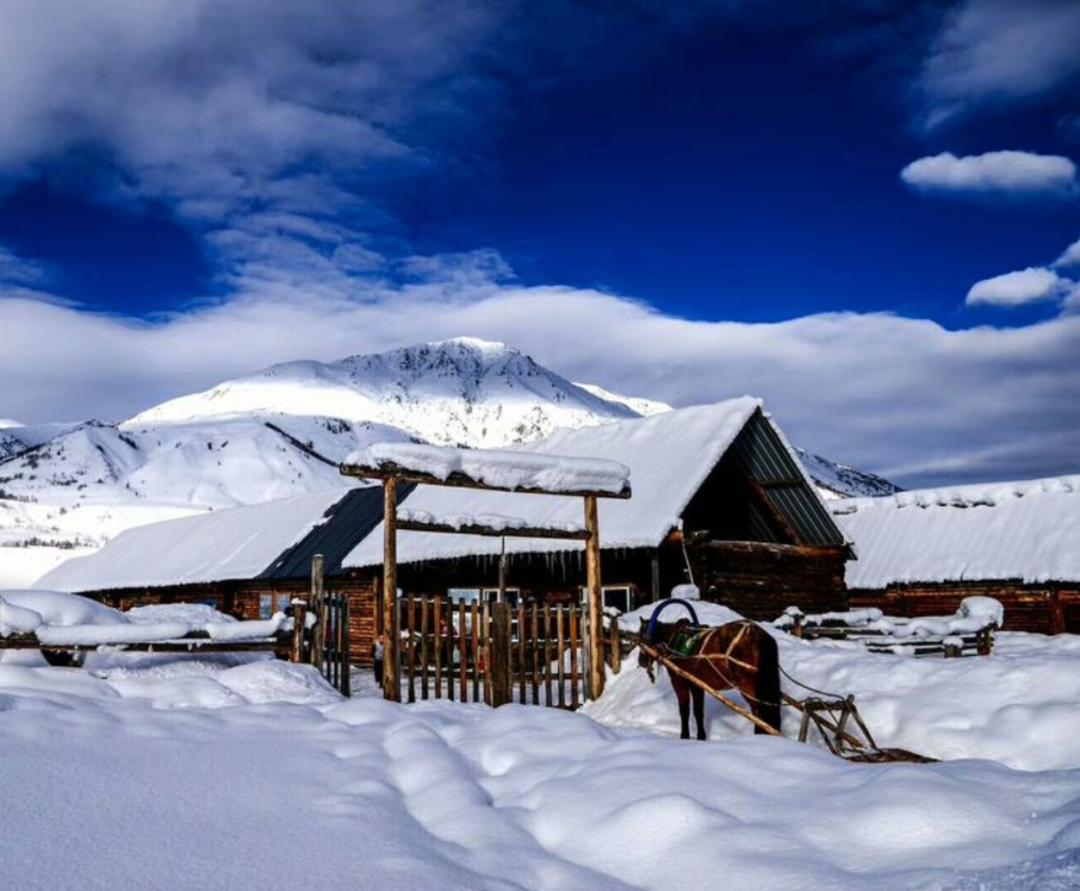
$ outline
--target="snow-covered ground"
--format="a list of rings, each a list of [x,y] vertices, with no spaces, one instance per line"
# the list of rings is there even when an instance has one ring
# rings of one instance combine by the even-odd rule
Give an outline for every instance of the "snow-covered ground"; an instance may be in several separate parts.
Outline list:
[[[419,889],[763,889],[897,889],[1005,891],[1080,888],[1080,638],[1003,634],[992,657],[944,660],[869,655],[847,647],[780,637],[782,663],[792,675],[822,689],[854,692],[881,745],[900,745],[951,760],[936,764],[858,765],[787,739],[749,736],[746,723],[710,709],[710,743],[674,740],[676,704],[664,678],[654,686],[630,658],[600,701],[577,714],[526,706],[488,707],[437,702],[407,706],[385,703],[364,683],[354,700],[344,701],[311,669],[256,657],[95,653],[81,670],[43,667],[26,651],[7,654],[0,667],[0,856],[6,889],[86,888],[233,889],[265,887]],[[55,623],[117,620],[100,606],[85,615],[77,597],[34,593],[12,597]],[[206,608],[128,613],[128,622],[214,621]]]
[[[931,765],[853,765],[792,741],[753,737],[718,743],[682,742],[637,729],[611,728],[582,715],[522,706],[393,705],[369,696],[343,702],[308,669],[269,661],[236,665],[155,657],[124,666],[122,656],[107,656],[88,672],[0,665],[0,786],[7,794],[0,816],[0,853],[8,889],[152,887],[174,889],[376,887],[384,889],[720,889],[1065,889],[1080,883],[1080,771],[1021,772],[984,760]]]

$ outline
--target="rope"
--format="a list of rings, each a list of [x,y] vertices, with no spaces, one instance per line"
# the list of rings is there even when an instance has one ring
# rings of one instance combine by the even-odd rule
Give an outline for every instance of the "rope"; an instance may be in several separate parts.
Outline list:
[[[833,699],[840,700],[845,699],[837,694],[820,690],[797,680],[791,675],[778,663],[778,667],[781,674],[798,687],[819,695]]]

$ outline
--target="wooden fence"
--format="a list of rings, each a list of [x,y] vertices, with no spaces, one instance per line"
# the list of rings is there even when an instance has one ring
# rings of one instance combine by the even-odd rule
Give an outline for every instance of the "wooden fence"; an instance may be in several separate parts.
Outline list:
[[[432,699],[484,703],[495,706],[513,702],[576,710],[585,700],[586,667],[584,661],[587,637],[583,610],[579,605],[495,604],[449,600],[443,597],[410,595],[398,599],[398,626],[401,630],[399,677],[402,700],[408,702]],[[612,632],[614,643],[605,649],[613,654],[620,651],[617,627]]]

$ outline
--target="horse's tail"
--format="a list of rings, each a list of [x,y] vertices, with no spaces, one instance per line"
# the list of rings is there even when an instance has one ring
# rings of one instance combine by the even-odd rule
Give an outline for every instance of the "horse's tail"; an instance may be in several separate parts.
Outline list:
[[[762,630],[759,646],[759,656],[755,684],[755,696],[758,701],[758,716],[777,731],[781,732],[781,690],[778,649],[776,641],[769,633]],[[756,728],[755,733],[765,733],[761,728]]]

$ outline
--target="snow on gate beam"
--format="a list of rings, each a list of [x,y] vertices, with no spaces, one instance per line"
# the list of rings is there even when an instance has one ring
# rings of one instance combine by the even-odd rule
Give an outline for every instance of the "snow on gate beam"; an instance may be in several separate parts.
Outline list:
[[[404,443],[376,443],[349,456],[339,469],[343,475],[382,480],[392,479],[421,484],[529,494],[628,499],[631,495],[629,468],[612,460],[550,455],[523,451],[464,449]]]

